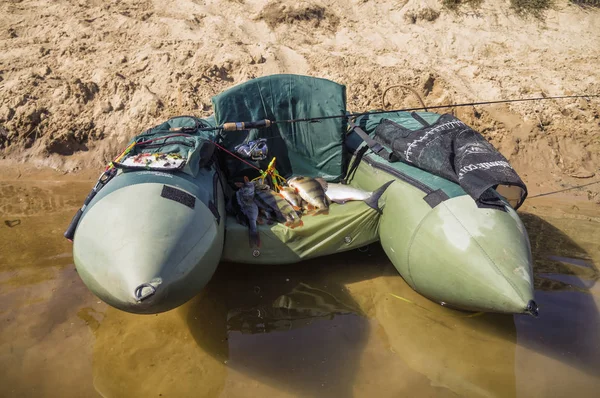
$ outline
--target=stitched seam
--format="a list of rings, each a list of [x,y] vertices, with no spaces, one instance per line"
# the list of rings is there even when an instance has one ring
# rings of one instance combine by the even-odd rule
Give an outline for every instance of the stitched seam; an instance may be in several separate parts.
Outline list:
[[[504,274],[493,260],[483,248],[477,240],[469,231],[463,224],[460,220],[451,210],[446,204],[442,202],[442,203],[450,213],[458,222],[469,235],[472,239],[486,256],[490,263],[492,263],[498,273],[499,274],[504,277],[504,278],[523,301],[525,301],[525,299],[514,283]]]
[[[419,290],[415,280],[412,276],[411,269],[410,255],[412,247],[412,246],[421,227],[428,218],[433,212],[433,208],[432,211],[429,211],[426,216],[422,218],[422,219],[417,226],[412,236],[411,237],[409,245],[407,251],[407,266],[408,276],[412,282],[412,283],[415,287],[415,290]]]

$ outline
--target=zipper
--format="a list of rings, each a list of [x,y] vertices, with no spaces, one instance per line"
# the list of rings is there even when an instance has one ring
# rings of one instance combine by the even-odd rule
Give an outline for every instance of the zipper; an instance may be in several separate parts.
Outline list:
[[[378,162],[369,156],[364,156],[363,159],[366,163],[375,168],[384,171],[413,186],[421,190],[427,194],[433,193],[434,189],[419,181],[405,174],[394,168]]]

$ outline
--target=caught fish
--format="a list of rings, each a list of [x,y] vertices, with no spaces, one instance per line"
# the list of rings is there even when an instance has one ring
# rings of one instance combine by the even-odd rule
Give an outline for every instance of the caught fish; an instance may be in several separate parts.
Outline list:
[[[294,188],[288,187],[282,187],[279,192],[283,197],[285,199],[291,204],[294,209],[298,211],[301,210],[302,206],[302,199],[298,194]]]
[[[263,224],[272,225],[275,221],[272,212],[266,210],[261,208],[258,206],[259,210],[259,214],[257,218],[257,224],[260,225],[265,225]]]
[[[325,187],[326,195],[330,201],[341,204],[345,203],[348,201],[364,201],[369,206],[379,212],[381,212],[378,206],[378,200],[393,181],[393,180],[386,183],[373,192],[368,192],[348,185],[332,183],[327,183]]]
[[[238,219],[248,226],[249,230],[249,241],[251,247],[260,247],[260,238],[257,226],[257,221],[259,213],[258,207],[254,200],[255,194],[255,185],[249,181],[246,176],[244,184],[235,184],[237,185],[241,185],[240,189],[236,192],[236,199],[241,215],[238,212]]]
[[[257,184],[255,188],[255,200],[260,208],[265,210],[267,212],[271,211],[275,216],[277,221],[293,228],[304,225],[298,214],[287,201],[283,196],[273,191],[266,185]]]
[[[288,180],[288,185],[296,190],[300,197],[309,204],[308,210],[312,210],[311,207],[317,210],[317,214],[328,214],[329,204],[324,188],[327,184],[323,179],[299,176],[298,177],[294,177]]]

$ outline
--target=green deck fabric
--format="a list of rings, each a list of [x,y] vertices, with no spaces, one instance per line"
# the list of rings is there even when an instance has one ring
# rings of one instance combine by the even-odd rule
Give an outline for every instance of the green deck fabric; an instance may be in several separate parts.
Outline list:
[[[229,122],[244,122],[264,119],[279,120],[316,117],[330,115],[343,115],[346,111],[346,94],[345,87],[329,80],[297,75],[283,74],[258,78],[236,86],[212,98],[217,125]],[[346,122],[342,119],[331,119],[313,123],[304,122],[277,124],[265,129],[254,129],[247,131],[222,132],[221,138],[222,144],[231,151],[238,144],[259,138],[268,138],[269,155],[267,159],[254,164],[264,170],[273,156],[277,158],[276,168],[286,178],[292,175],[304,175],[323,178],[329,181],[338,181],[343,177],[345,162],[345,153],[342,145]],[[226,156],[228,170],[233,178],[250,173],[249,167],[231,156]]]
[[[356,124],[363,128],[367,133],[372,135],[374,132],[376,127],[380,124],[383,119],[388,119],[412,131],[417,130],[423,127],[415,118],[413,118],[409,112],[395,112],[391,113],[387,113],[371,115],[367,115],[357,118]],[[415,112],[428,123],[433,124],[439,119],[441,115],[433,112]]]
[[[248,233],[248,227],[241,225],[231,216],[227,217],[226,226],[227,236],[224,247],[222,260],[243,263],[278,264],[294,263],[302,260],[355,249],[379,240],[378,230],[380,214],[361,201],[352,201],[344,204],[332,204],[327,215],[302,216],[304,225],[293,229],[279,223],[271,225],[259,225],[259,230],[261,241],[260,256],[254,256],[254,250],[249,246]]]

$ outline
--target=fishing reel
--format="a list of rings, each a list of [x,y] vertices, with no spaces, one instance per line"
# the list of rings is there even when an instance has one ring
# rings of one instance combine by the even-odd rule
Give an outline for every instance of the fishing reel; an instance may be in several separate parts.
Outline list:
[[[247,143],[238,145],[234,149],[237,154],[246,159],[250,159],[256,161],[261,161],[266,159],[268,155],[268,148],[267,143],[265,138],[261,138],[261,139],[250,141]]]

